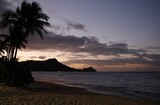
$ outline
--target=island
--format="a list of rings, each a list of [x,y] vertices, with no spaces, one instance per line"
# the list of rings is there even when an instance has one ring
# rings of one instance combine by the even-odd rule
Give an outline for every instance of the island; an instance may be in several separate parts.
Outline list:
[[[33,71],[51,71],[55,72],[53,71],[57,72],[55,71],[71,72],[96,72],[96,71],[93,67],[89,67],[81,69],[76,69],[63,64],[58,61],[57,59],[53,58],[54,59],[50,59],[43,61],[36,61],[32,60],[20,62],[21,64],[26,65],[26,68],[27,66],[28,70]]]

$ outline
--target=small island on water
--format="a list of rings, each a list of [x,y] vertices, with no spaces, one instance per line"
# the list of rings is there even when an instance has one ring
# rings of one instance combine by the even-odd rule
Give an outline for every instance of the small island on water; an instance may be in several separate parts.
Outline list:
[[[89,67],[81,69],[76,69],[63,64],[58,61],[57,59],[53,58],[54,59],[50,59],[43,61],[34,61],[32,60],[20,62],[22,64],[26,65],[29,70],[32,71],[51,71],[55,72],[59,71],[68,72],[96,72],[96,71],[93,67]]]

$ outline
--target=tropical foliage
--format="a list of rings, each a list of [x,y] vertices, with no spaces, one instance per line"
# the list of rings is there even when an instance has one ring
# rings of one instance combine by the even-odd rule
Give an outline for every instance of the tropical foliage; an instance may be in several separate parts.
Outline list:
[[[7,50],[8,55],[8,59],[10,60],[14,58],[16,58],[17,52],[17,50],[21,48],[21,47],[25,48],[25,44],[27,43],[27,40],[26,40],[28,36],[36,34],[40,35],[40,36],[43,40],[43,32],[46,32],[45,28],[43,27],[51,25],[48,22],[49,17],[45,14],[43,13],[41,8],[38,3],[35,2],[29,3],[25,1],[23,1],[20,7],[17,7],[16,11],[9,10],[5,12],[2,16],[1,26],[4,28],[8,28],[10,33],[8,34],[10,35],[2,35],[6,37],[4,42],[8,45],[8,52]]]
[[[36,34],[39,35],[43,40],[43,33],[46,33],[45,27],[50,25],[48,22],[49,17],[44,13],[43,12],[39,4],[36,2],[28,3],[30,2],[23,1],[21,5],[22,6],[18,6],[15,11],[9,10],[3,13],[1,22],[0,23],[1,27],[3,28],[7,28],[9,33],[7,34],[0,34],[0,54],[2,54],[6,53],[6,56],[2,59],[1,57],[0,78],[1,79],[0,81],[13,86],[17,86],[21,85],[28,84],[29,80],[31,82],[33,79],[29,70],[27,74],[26,67],[23,66],[25,65],[19,65],[16,59],[18,49],[25,48],[27,43],[27,39],[28,37]],[[24,78],[28,73],[28,83]]]

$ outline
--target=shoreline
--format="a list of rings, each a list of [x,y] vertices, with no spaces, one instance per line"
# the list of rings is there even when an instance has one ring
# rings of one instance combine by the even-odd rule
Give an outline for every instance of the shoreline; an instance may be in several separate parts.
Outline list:
[[[51,83],[65,86],[69,87],[78,88],[79,88],[83,89],[87,91],[99,94],[108,95],[118,96],[123,97],[128,97],[134,99],[147,99],[149,98],[138,97],[125,93],[120,92],[111,90],[109,90],[106,92],[104,92],[92,89],[93,88],[89,88],[82,86],[77,86],[79,85],[75,86],[77,85],[71,85],[63,83],[53,82],[47,82],[49,83],[53,84]],[[153,101],[157,101],[158,100],[154,100],[153,98]],[[42,82],[44,81],[40,81],[38,82]],[[152,100],[152,99],[148,99],[151,100]]]
[[[25,88],[15,88],[9,87],[3,88],[5,87],[0,87],[0,104],[6,105],[10,105],[10,103],[14,103],[12,105],[22,104],[33,105],[61,105],[59,104],[64,105],[159,105],[160,103],[160,102],[151,100],[143,99],[134,99],[127,97],[118,96],[101,94],[88,91],[82,88],[78,87],[70,87],[65,85],[53,83],[52,82],[36,81],[35,81]]]
[[[44,84],[55,85],[57,85],[62,86],[66,88],[67,87],[68,88],[79,89],[87,92],[88,93],[94,94],[97,95],[111,96],[120,97],[127,98],[135,100],[145,100],[149,101],[147,100],[151,101],[155,102],[153,101],[160,103],[160,101],[148,98],[146,98],[138,96],[139,97],[125,93],[118,92],[112,91],[109,90],[109,92],[108,90],[109,94],[97,91],[95,90],[90,89],[92,88],[88,88],[81,86],[71,85],[63,83],[56,82],[52,82],[40,81],[34,81],[37,82]]]
[[[75,85],[68,84],[62,83],[51,81],[52,82],[44,81],[38,81],[41,82],[47,82],[53,84],[51,83],[65,86],[69,87],[78,88],[79,88],[83,89],[87,91],[99,94],[108,95],[117,96],[130,98],[138,100],[140,99],[149,100],[156,101],[160,102],[160,100],[149,97],[141,96],[137,96],[139,95],[133,94],[125,93],[121,91],[118,91],[110,89],[106,91],[99,91],[88,87]]]
[[[151,73],[137,74],[137,72],[132,74],[132,73],[125,72],[127,73],[102,73],[98,72],[94,73],[86,73],[64,72],[40,72],[34,72],[33,75],[34,75],[36,79],[35,80],[52,82],[69,86],[76,87],[80,87],[90,91],[103,94],[121,96],[125,96],[130,97],[135,99],[136,98],[148,99],[158,101],[160,101],[160,95],[159,90],[160,92],[159,85],[159,79],[157,79],[159,74]]]

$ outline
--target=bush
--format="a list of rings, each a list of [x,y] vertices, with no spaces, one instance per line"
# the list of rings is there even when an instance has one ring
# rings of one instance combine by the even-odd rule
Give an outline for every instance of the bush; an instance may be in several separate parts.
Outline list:
[[[21,87],[25,86],[34,81],[34,78],[32,76],[31,71],[28,70],[26,65],[25,64],[21,64],[17,62],[10,61],[10,62],[5,61],[0,63],[3,64],[0,67],[0,82],[4,84],[6,86],[12,86]]]
[[[3,81],[3,74],[6,69],[5,67],[4,60],[3,58],[0,58],[0,83],[4,82]]]

